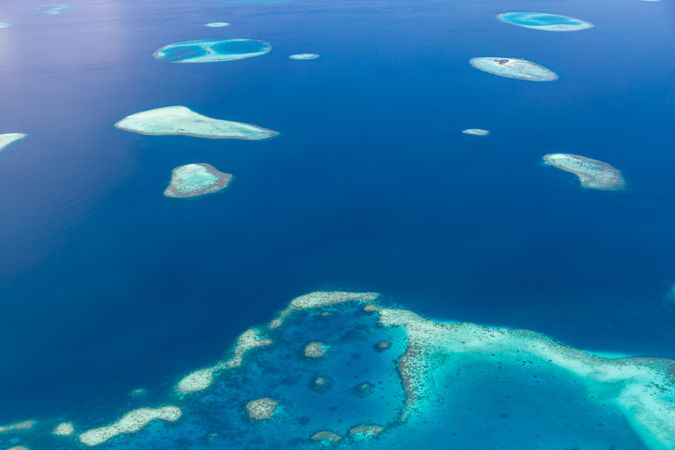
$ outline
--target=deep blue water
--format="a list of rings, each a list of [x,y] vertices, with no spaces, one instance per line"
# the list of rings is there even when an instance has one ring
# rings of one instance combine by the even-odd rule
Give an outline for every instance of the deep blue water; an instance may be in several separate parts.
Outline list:
[[[41,16],[24,0],[3,0],[0,19],[15,26],[0,31],[0,132],[25,132],[31,135],[0,153],[0,422],[78,413],[122,398],[133,388],[166,386],[189,370],[217,359],[242,330],[268,320],[294,296],[320,288],[382,291],[404,307],[438,318],[536,329],[579,348],[675,358],[675,310],[664,300],[675,280],[675,130],[671,111],[675,100],[675,61],[669,57],[675,36],[675,12],[670,2],[648,3],[633,0],[505,1],[305,1],[239,3],[208,1],[71,1],[72,9],[59,16]],[[133,135],[112,127],[127,114],[169,105],[184,105],[209,116],[251,123],[282,133],[274,139],[256,142]],[[170,42],[213,38],[253,38],[272,43],[273,51],[264,57],[219,64],[183,65],[156,62],[151,53]],[[577,153],[609,162],[623,171],[629,187],[624,193],[582,190],[573,176],[542,165],[541,156],[552,151]],[[230,188],[217,195],[184,202],[161,196],[174,166],[204,161],[236,176]],[[561,75],[554,83],[529,83],[495,77],[472,69],[467,60],[474,56],[522,57],[546,66]],[[576,33],[547,33],[507,26],[494,17],[509,10],[551,12],[589,20],[596,28]],[[292,62],[286,56],[301,52],[321,53],[319,61]],[[462,135],[459,130],[475,127],[493,130],[487,138]],[[229,28],[209,29],[202,24],[220,20],[233,23]]]

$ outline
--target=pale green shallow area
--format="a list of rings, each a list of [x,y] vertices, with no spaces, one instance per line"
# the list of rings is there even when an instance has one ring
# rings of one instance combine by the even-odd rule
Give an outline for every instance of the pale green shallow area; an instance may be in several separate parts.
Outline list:
[[[149,135],[179,135],[217,139],[228,139],[261,140],[276,136],[277,132],[253,125],[244,123],[211,118],[197,113],[184,106],[170,106],[141,112],[128,116],[116,123],[116,127],[126,131]]]
[[[463,130],[462,131],[463,134],[478,136],[486,136],[490,134],[489,130],[475,128],[472,128]]]
[[[577,31],[592,28],[593,24],[580,19],[566,16],[546,13],[534,12],[510,12],[501,14],[496,17],[503,22],[521,27],[546,31],[562,32],[571,31]]]
[[[186,164],[176,168],[172,172],[172,176],[170,184],[164,192],[164,196],[175,198],[184,198],[197,196],[217,192],[225,188],[229,183],[233,176],[219,171],[209,164],[202,163]]]
[[[69,10],[70,6],[66,4],[48,4],[44,5],[40,5],[35,8],[37,11],[43,14],[52,16],[53,15],[58,15],[63,13]]]
[[[0,152],[11,144],[28,136],[27,134],[21,133],[8,133],[4,134],[0,134]]]
[[[558,75],[544,66],[522,59],[499,57],[475,57],[470,60],[470,64],[477,69],[492,74],[503,77],[527,81],[542,82],[554,81],[558,79]]]
[[[0,29],[8,28],[12,26],[12,24],[11,23],[1,22],[0,23]]]
[[[578,155],[570,154],[557,153],[555,154],[548,154],[543,157],[544,161],[550,165],[559,169],[573,174],[577,176],[582,187],[591,189],[604,190],[622,190],[625,186],[625,181],[620,171],[609,164],[602,161],[597,160]]]

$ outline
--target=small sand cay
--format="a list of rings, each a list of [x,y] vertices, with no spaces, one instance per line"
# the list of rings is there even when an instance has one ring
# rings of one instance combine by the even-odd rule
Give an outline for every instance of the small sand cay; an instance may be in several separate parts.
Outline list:
[[[510,12],[501,14],[496,17],[503,22],[525,28],[540,30],[558,32],[562,32],[577,31],[592,28],[594,24],[576,18],[560,15],[536,12]]]
[[[276,136],[277,132],[253,125],[244,123],[210,118],[197,113],[184,106],[171,106],[136,113],[126,117],[114,125],[118,128],[127,131],[148,135],[179,135],[215,139],[230,139],[261,140]]]
[[[171,182],[164,192],[164,195],[171,198],[189,198],[217,192],[227,187],[233,178],[231,174],[221,172],[211,165],[204,163],[195,163],[177,167],[172,172]]]
[[[573,174],[577,176],[582,187],[591,189],[604,190],[622,190],[625,186],[625,182],[621,172],[609,164],[604,162],[582,156],[570,154],[555,153],[557,154],[548,154],[543,157],[544,161],[550,165],[559,169]]]
[[[212,28],[219,28],[226,27],[230,26],[230,23],[226,22],[212,22],[204,25],[205,27]]]
[[[498,76],[515,79],[528,81],[543,82],[554,81],[558,79],[558,75],[554,72],[538,64],[522,59],[498,57],[477,57],[470,59],[470,64],[477,69]]]
[[[488,130],[473,128],[469,129],[466,129],[461,132],[464,134],[478,136],[486,136],[490,134],[490,131]]]
[[[293,60],[302,61],[314,60],[320,58],[320,55],[315,53],[301,53],[297,54],[293,54],[289,56],[289,59]]]
[[[8,133],[4,134],[0,134],[0,152],[11,144],[28,136],[27,134],[21,133]]]
[[[224,62],[245,59],[265,55],[271,51],[271,45],[262,41],[247,39],[228,39],[224,40],[201,40],[178,42],[167,45],[157,50],[153,55],[154,59],[175,63],[203,63]]]

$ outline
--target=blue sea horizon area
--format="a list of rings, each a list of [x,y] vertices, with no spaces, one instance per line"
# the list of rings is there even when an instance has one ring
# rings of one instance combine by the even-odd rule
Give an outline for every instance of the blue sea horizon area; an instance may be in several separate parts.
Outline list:
[[[0,422],[82,415],[109,407],[111,420],[130,391],[140,388],[162,393],[184,374],[219,359],[243,330],[270,320],[290,299],[309,291],[337,289],[384,292],[393,303],[432,318],[536,330],[577,348],[649,357],[675,358],[675,313],[667,297],[675,282],[674,131],[671,125],[675,63],[667,58],[675,33],[672,4],[634,1],[492,2],[391,1],[175,2],[70,1],[71,8],[55,17],[37,14],[25,1],[7,0],[0,7],[0,21],[14,24],[0,31],[0,132],[26,132],[30,136],[0,152],[0,338],[3,369],[0,373]],[[130,113],[180,104],[207,116],[249,123],[280,132],[279,136],[259,142],[136,135],[112,126]],[[153,51],[176,41],[232,38],[260,39],[273,45],[269,55],[219,64],[172,64],[152,59]],[[574,176],[543,165],[541,157],[552,152],[575,153],[605,161],[624,172],[626,191],[604,192],[582,189]],[[231,186],[218,194],[184,201],[163,197],[173,167],[199,161],[235,175]],[[473,69],[467,61],[474,56],[522,57],[555,71],[561,78],[553,83],[532,83],[496,77]],[[539,11],[575,17],[594,23],[594,28],[574,33],[549,33],[509,26],[495,17],[507,11]],[[287,56],[307,52],[322,54],[316,61],[293,62]],[[466,128],[490,129],[485,138],[460,134]],[[230,21],[231,27],[210,30],[202,25],[215,21]]]

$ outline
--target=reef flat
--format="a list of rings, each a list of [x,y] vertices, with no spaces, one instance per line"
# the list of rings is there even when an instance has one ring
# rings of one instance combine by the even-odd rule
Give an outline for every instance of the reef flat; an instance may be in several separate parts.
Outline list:
[[[224,40],[199,40],[179,42],[170,44],[163,47],[154,52],[153,57],[159,60],[175,63],[206,63],[225,62],[245,59],[265,55],[271,51],[271,45],[262,41],[247,39],[226,39]]]
[[[490,131],[488,130],[472,128],[470,129],[466,129],[461,132],[465,134],[477,136],[486,136],[490,134]]]
[[[351,292],[315,292],[296,298],[268,324],[245,331],[230,349],[230,358],[189,374],[174,389],[151,400],[160,405],[132,409],[113,422],[105,422],[105,408],[67,422],[86,432],[57,436],[51,434],[58,422],[46,421],[29,429],[10,429],[0,436],[0,448],[19,445],[31,448],[75,449],[82,444],[108,450],[281,448],[308,449],[337,445],[344,449],[377,448],[399,449],[510,448],[526,450],[557,448],[663,450],[675,447],[675,361],[600,355],[573,349],[536,332],[466,323],[433,321],[406,310],[382,305],[378,294]],[[305,358],[304,351],[308,342],[330,345],[330,351],[317,358]]]
[[[233,178],[231,174],[221,172],[211,165],[204,163],[195,163],[181,166],[173,169],[170,183],[164,192],[165,196],[173,198],[189,198],[217,192],[227,187]]]
[[[558,80],[558,75],[544,66],[522,59],[499,57],[476,57],[469,60],[470,64],[477,69],[498,76],[520,80],[539,82],[548,82]]]
[[[157,136],[162,135],[179,135],[215,139],[228,139],[261,140],[276,136],[277,132],[253,125],[244,123],[211,118],[197,113],[184,106],[170,106],[141,112],[130,115],[115,124],[116,128],[141,134]]]
[[[320,55],[315,53],[302,53],[298,54],[293,54],[289,56],[289,59],[294,60],[303,61],[314,60],[320,58]]]
[[[510,12],[500,14],[496,17],[503,22],[525,28],[557,32],[577,31],[592,28],[594,24],[576,18],[560,15],[536,12]]]
[[[211,22],[206,24],[203,26],[210,28],[218,28],[229,27],[230,25],[230,23],[226,22]]]
[[[11,144],[28,136],[27,134],[21,133],[7,133],[3,134],[0,134],[0,152]]]
[[[608,163],[578,155],[572,154],[567,154],[558,153],[554,154],[547,154],[543,158],[546,163],[561,170],[571,173],[577,176],[582,187],[590,189],[605,190],[622,190],[625,186],[625,182],[621,172]]]

